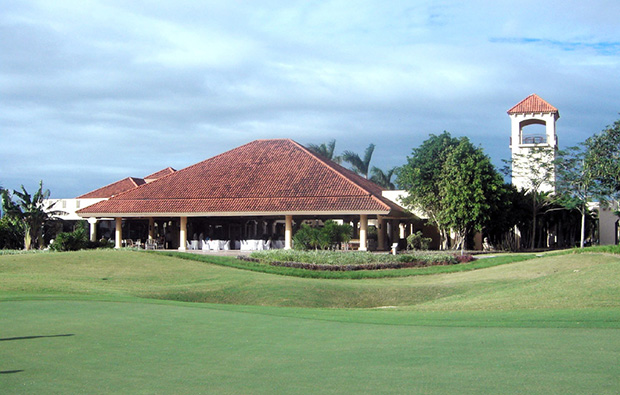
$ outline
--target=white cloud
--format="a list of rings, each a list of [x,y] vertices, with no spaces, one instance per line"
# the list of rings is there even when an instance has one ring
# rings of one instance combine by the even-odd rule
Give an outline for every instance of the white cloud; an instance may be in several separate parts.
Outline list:
[[[431,134],[446,130],[482,145],[497,163],[508,154],[509,121],[505,111],[531,93],[537,93],[561,110],[558,132],[561,142],[577,143],[617,119],[618,64],[619,4],[614,1],[486,2],[428,1],[424,2],[334,1],[199,2],[107,1],[30,1],[8,3],[0,16],[0,131],[0,185],[12,188],[42,179],[55,195],[74,196],[126,176],[142,176],[167,166],[181,168],[257,138],[290,137],[303,144],[337,139],[337,150],[363,151],[371,141],[378,145],[372,164],[388,168],[403,163],[407,154]]]

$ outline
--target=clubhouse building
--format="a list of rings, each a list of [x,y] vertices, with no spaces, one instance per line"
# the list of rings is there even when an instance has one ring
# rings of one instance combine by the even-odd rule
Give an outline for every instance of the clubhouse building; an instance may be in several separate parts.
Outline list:
[[[354,243],[359,250],[385,250],[414,230],[423,230],[423,221],[384,196],[384,190],[376,184],[288,139],[255,140],[254,141],[178,171],[168,168],[141,179],[128,178],[86,194],[77,199],[101,199],[76,211],[77,216],[89,220],[92,240],[98,237],[98,224],[105,221],[112,226],[99,226],[99,231],[114,233],[115,247],[120,248],[129,240],[138,239],[161,248],[188,249],[204,249],[210,241],[220,241],[219,249],[234,249],[291,248],[294,229],[304,223],[317,224],[330,219],[354,224]],[[369,237],[369,221],[373,224],[372,237]]]

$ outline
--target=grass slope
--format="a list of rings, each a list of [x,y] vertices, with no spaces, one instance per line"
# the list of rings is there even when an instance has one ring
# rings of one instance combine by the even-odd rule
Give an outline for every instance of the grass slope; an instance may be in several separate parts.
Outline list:
[[[278,276],[159,255],[127,251],[83,251],[72,253],[54,253],[39,255],[0,256],[0,298],[13,298],[31,294],[39,297],[64,295],[127,296],[178,301],[297,307],[363,308],[389,306],[418,310],[506,310],[540,308],[569,309],[620,307],[620,285],[616,280],[620,275],[620,256],[592,255],[585,259],[583,255],[563,255],[525,261],[467,272],[396,278],[349,280],[323,280]]]

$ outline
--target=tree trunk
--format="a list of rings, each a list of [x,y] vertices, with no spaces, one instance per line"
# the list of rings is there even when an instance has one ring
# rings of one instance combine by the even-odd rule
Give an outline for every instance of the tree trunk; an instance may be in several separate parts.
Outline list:
[[[581,233],[580,244],[580,248],[584,248],[585,234],[585,224],[586,212],[586,208],[585,203],[582,207],[581,214]]]
[[[461,256],[465,255],[464,254],[464,251],[466,246],[467,228],[466,228],[462,231],[461,238]]]
[[[31,250],[32,238],[30,231],[30,227],[29,226],[25,226],[24,229],[24,249],[27,250]]]
[[[448,238],[447,233],[444,228],[439,228],[440,240],[440,244],[439,249],[442,250],[447,250],[448,246]]]

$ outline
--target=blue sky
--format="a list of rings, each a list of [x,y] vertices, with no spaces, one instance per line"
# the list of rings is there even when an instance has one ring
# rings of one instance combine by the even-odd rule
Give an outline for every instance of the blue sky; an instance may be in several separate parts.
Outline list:
[[[509,155],[510,120],[505,111],[534,92],[559,109],[558,134],[562,148],[582,141],[619,118],[620,59],[620,2],[612,1],[294,1],[47,1],[4,2],[0,18],[0,186],[15,189],[21,184],[33,190],[41,179],[54,197],[73,197],[128,176],[141,177],[171,165],[177,170],[258,138],[290,138],[302,144],[321,143],[336,138],[336,151],[350,150],[362,153],[371,142],[377,145],[371,164],[385,169],[405,164],[407,155],[432,133],[450,132],[456,136],[466,136],[482,147],[498,167]]]

